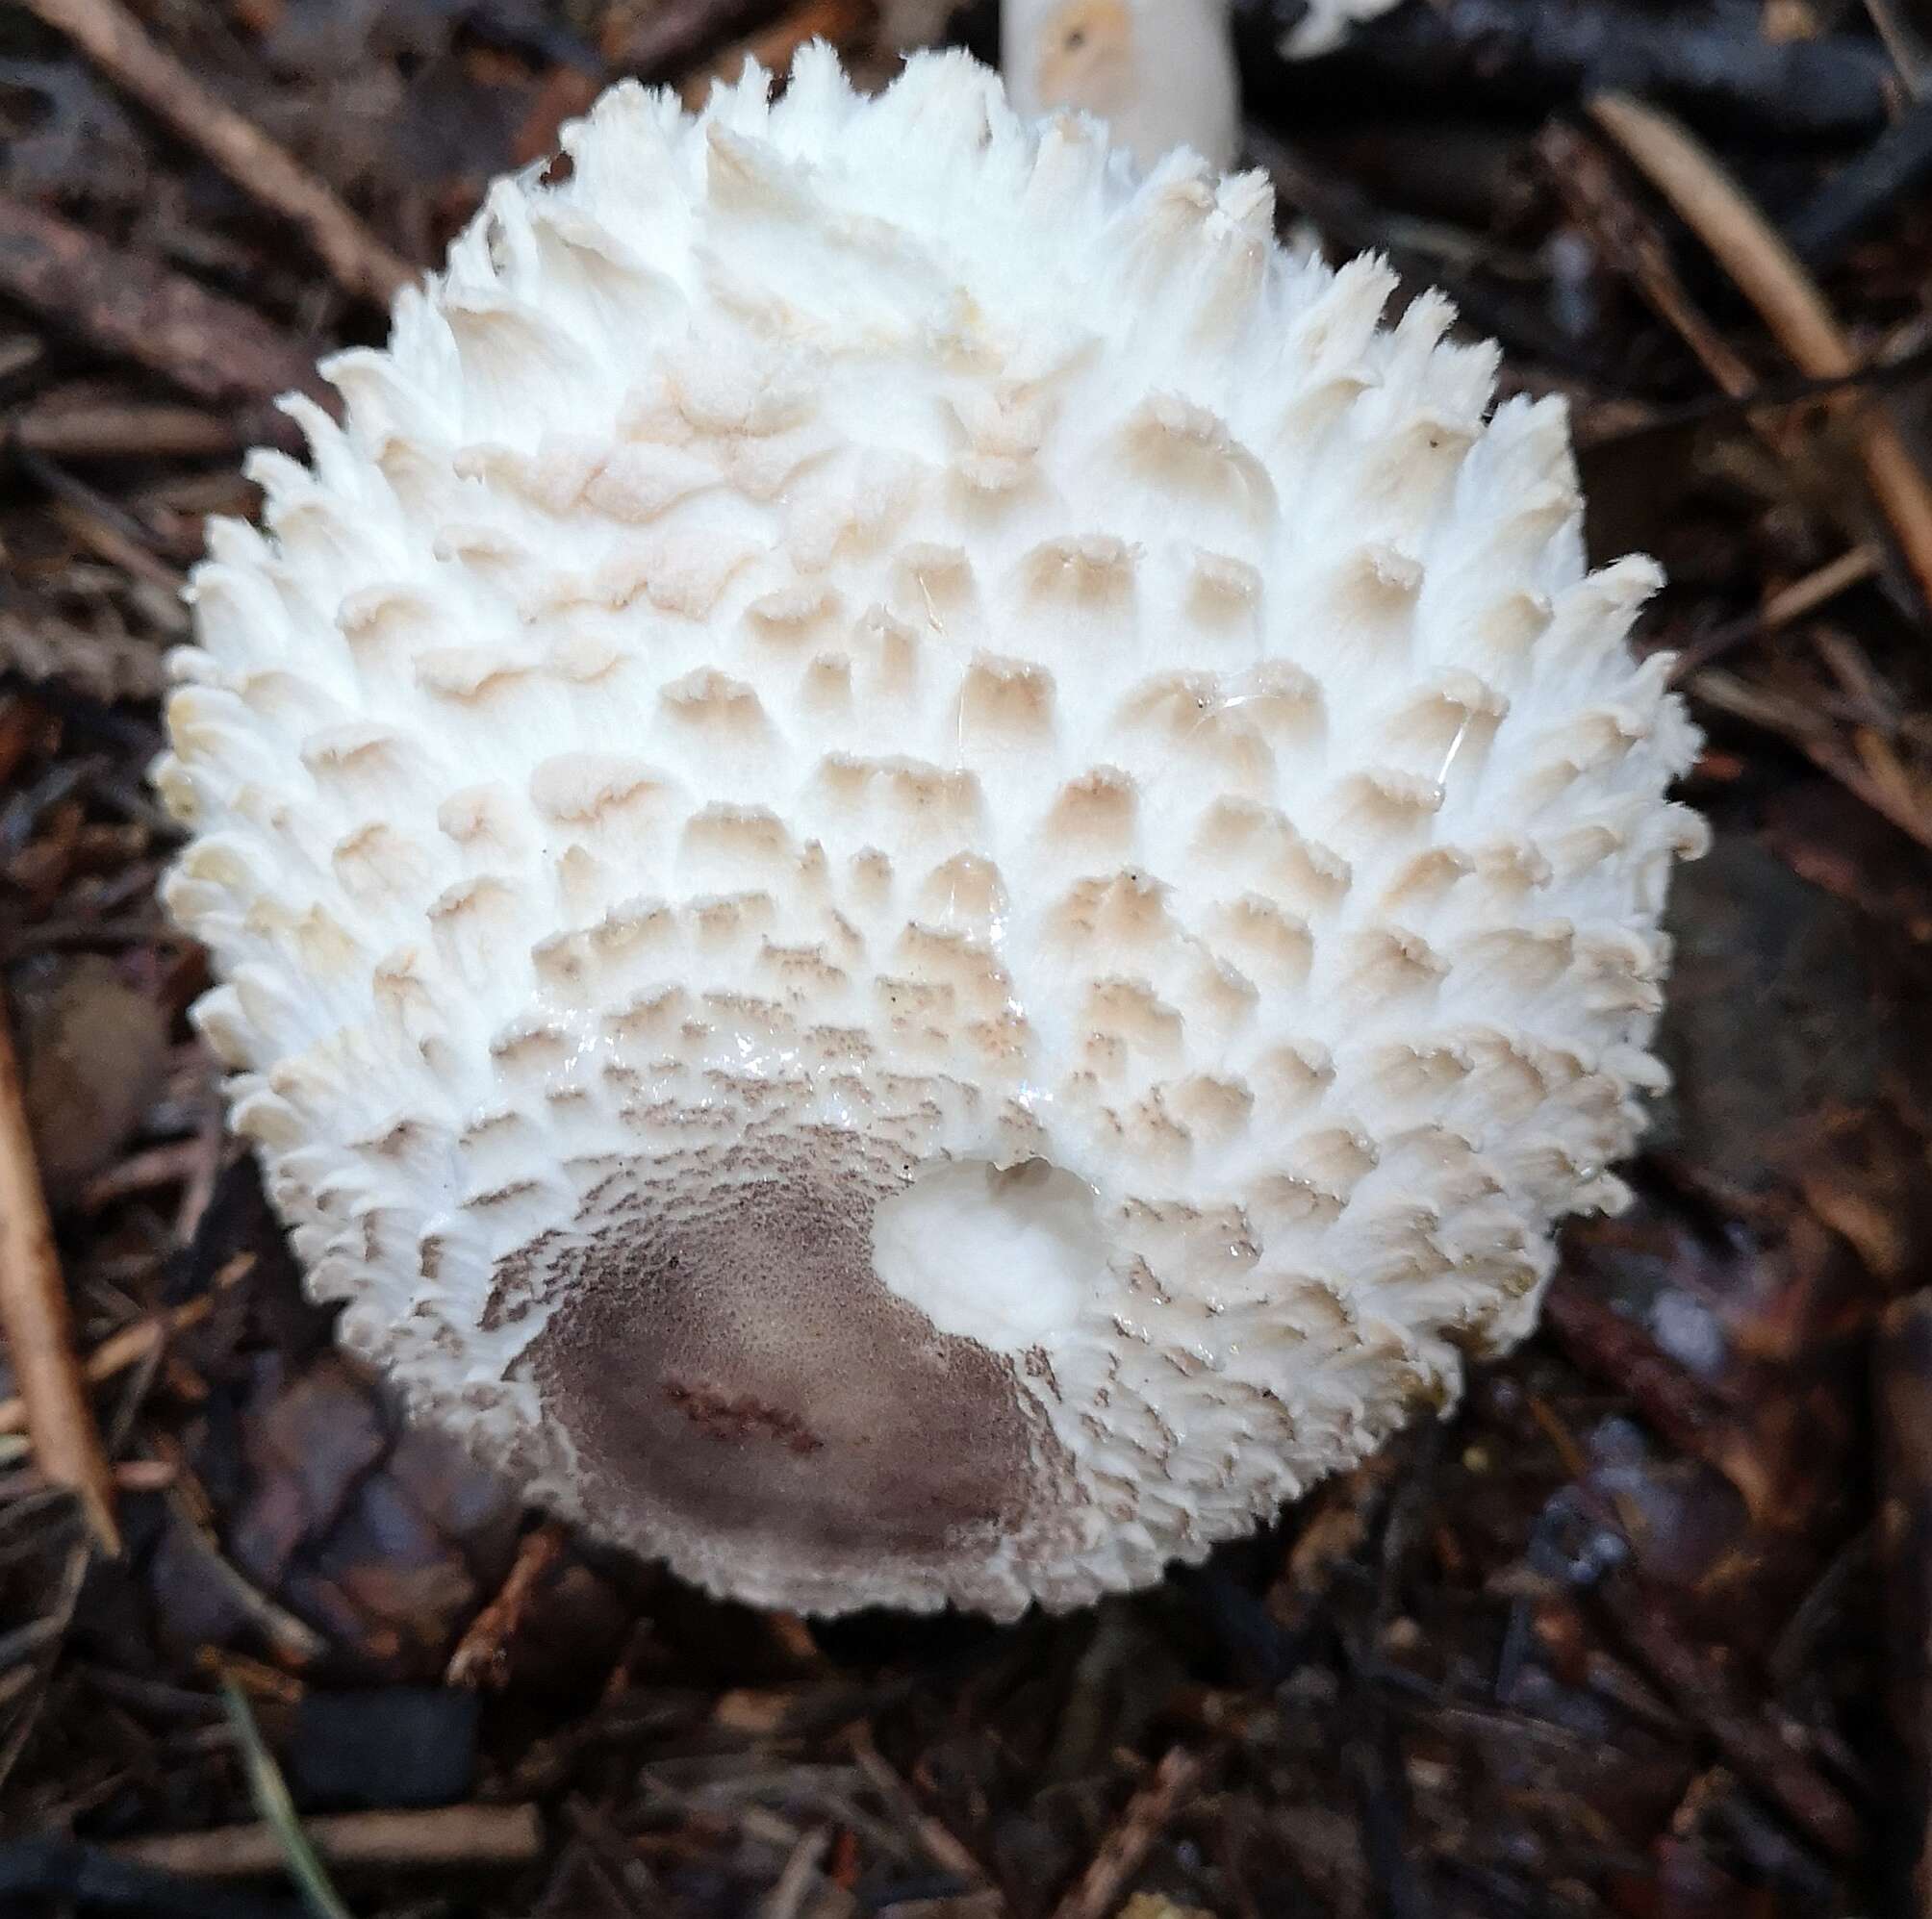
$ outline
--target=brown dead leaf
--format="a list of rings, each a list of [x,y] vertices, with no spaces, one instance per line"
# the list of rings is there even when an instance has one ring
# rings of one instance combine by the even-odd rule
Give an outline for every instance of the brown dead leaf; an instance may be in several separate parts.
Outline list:
[[[23,970],[15,995],[21,1018],[28,1114],[50,1202],[59,1208],[125,1149],[161,1088],[167,1053],[166,1016],[152,997],[126,985],[113,963],[99,955],[82,954]]]

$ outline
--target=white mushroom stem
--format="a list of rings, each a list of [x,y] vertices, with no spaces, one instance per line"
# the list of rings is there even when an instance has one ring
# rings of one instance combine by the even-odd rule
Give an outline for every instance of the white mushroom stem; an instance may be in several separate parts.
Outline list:
[[[1002,19],[1002,66],[1011,102],[1022,114],[1037,115],[1057,110],[1085,111],[1106,121],[1114,143],[1131,152],[1142,168],[1149,168],[1177,147],[1186,147],[1222,171],[1233,164],[1239,146],[1238,78],[1232,45],[1227,0],[1005,0]]]
[[[1406,0],[1309,0],[1309,8],[1282,38],[1279,51],[1287,59],[1309,59],[1332,51],[1343,42],[1353,27],[1392,11]]]

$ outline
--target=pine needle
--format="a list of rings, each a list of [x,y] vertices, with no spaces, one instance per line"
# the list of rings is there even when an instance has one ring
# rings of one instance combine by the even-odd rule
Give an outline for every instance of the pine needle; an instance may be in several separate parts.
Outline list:
[[[224,1675],[221,1681],[225,1704],[242,1755],[251,1794],[258,1815],[276,1832],[290,1876],[317,1919],[354,1919],[330,1881],[320,1858],[305,1833],[277,1763],[262,1736],[246,1696],[233,1678]]]

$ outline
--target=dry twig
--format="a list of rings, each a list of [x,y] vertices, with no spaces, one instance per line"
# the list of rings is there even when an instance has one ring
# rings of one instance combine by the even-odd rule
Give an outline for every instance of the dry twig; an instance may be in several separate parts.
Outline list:
[[[1761,31],[1755,8],[1701,5],[1655,6],[1637,0],[1422,0],[1391,8],[1346,36],[1333,56],[1315,61],[1282,59],[1266,43],[1307,14],[1307,0],[1254,0],[1252,16],[1270,24],[1244,61],[1255,109],[1306,119],[1351,105],[1371,88],[1387,114],[1422,98],[1434,107],[1454,98],[1462,113],[1533,102],[1541,110],[1566,105],[1611,71],[1625,88],[1679,103],[1683,112],[1717,125],[1754,127],[1786,141],[1867,137],[1885,125],[1892,64],[1868,38],[1844,31],[1779,41]],[[1337,87],[1337,67],[1354,75],[1354,86]]]
[[[235,452],[244,442],[241,425],[234,417],[177,405],[133,401],[105,401],[79,405],[38,404],[0,423],[0,449],[16,447],[53,460],[74,461],[124,459],[191,459],[216,457]]]
[[[1630,97],[1610,92],[1591,101],[1591,114],[1706,244],[1798,366],[1814,378],[1840,378],[1858,371],[1858,363],[1817,282],[1747,195],[1695,139],[1666,116]],[[1890,523],[1925,603],[1932,606],[1932,487],[1889,416],[1874,407],[1862,415],[1857,425],[1860,448],[1873,495]]]
[[[310,1841],[324,1863],[337,1868],[384,1867],[403,1869],[444,1866],[515,1866],[539,1857],[544,1837],[536,1806],[518,1805],[466,1805],[422,1811],[378,1811],[309,1818],[303,1823]],[[118,1856],[189,1877],[218,1879],[257,1877],[280,1872],[285,1861],[280,1836],[270,1825],[260,1824],[128,1841],[114,1849]]]
[[[1550,180],[1575,218],[1586,229],[1599,255],[1628,278],[1690,348],[1726,396],[1735,401],[1749,401],[1759,384],[1750,366],[1725,340],[1681,282],[1663,233],[1624,192],[1606,157],[1576,129],[1555,121],[1538,137],[1538,149]],[[1756,430],[1766,434],[1765,417],[1753,411],[1745,416]]]
[[[1923,98],[1932,88],[1932,44],[1928,44],[1922,26],[1912,18],[1907,0],[1866,0],[1867,10],[1905,87],[1914,98]]]
[[[515,1561],[497,1593],[471,1622],[450,1658],[445,1676],[446,1684],[457,1686],[501,1685],[507,1676],[507,1650],[529,1608],[541,1580],[563,1555],[568,1536],[562,1526],[547,1522],[521,1539]]]
[[[1757,636],[1774,634],[1818,611],[1841,594],[1875,576],[1881,558],[1871,545],[1859,544],[1768,596],[1759,611],[1712,632],[1684,648],[1673,660],[1669,676],[1673,684],[1690,679],[1731,647]]]
[[[1741,1775],[1763,1788],[1826,1853],[1843,1857],[1859,1857],[1865,1842],[1861,1820],[1848,1802],[1769,1717],[1738,1699],[1723,1673],[1684,1640],[1662,1606],[1628,1580],[1614,1578],[1603,1582],[1598,1593],[1627,1646],[1685,1714],[1702,1726]]]
[[[243,116],[216,97],[114,0],[25,0],[30,10],[47,24],[67,36],[118,85],[225,172],[244,193],[301,226],[340,287],[349,295],[384,304],[415,277],[414,268],[393,252],[320,181]]]
[[[315,1661],[328,1650],[328,1642],[304,1622],[261,1591],[227,1559],[214,1528],[210,1501],[175,1446],[157,1442],[164,1457],[173,1458],[178,1476],[165,1493],[170,1509],[185,1528],[185,1535],[201,1549],[207,1567],[271,1647],[278,1657],[296,1668]]]
[[[940,1819],[925,1810],[908,1783],[879,1752],[869,1726],[859,1721],[848,1731],[848,1742],[853,1757],[873,1787],[898,1820],[914,1833],[930,1859],[940,1868],[976,1886],[985,1886],[988,1874],[974,1854]]]
[[[1916,790],[1889,743],[1868,727],[1858,729],[1851,747],[1843,743],[1839,731],[1817,707],[1752,684],[1723,670],[1708,669],[1696,674],[1691,689],[1707,704],[1782,737],[1854,795],[1920,845],[1932,850],[1932,809]]]
[[[31,1740],[47,1699],[54,1664],[53,1653],[64,1639],[87,1575],[90,1554],[85,1542],[76,1542],[66,1553],[64,1569],[54,1590],[52,1604],[35,1629],[40,1650],[32,1668],[15,1669],[27,1676],[28,1702],[17,1713],[0,1745],[0,1786],[4,1786]]]
[[[38,1469],[52,1482],[75,1493],[95,1539],[112,1555],[120,1552],[112,1477],[75,1351],[73,1321],[39,1179],[24,1106],[22,1083],[4,1007],[0,1005],[0,1318]]]
[[[820,1827],[803,1834],[794,1848],[778,1879],[760,1910],[760,1919],[798,1919],[819,1875],[820,1865],[830,1844],[831,1833],[828,1828]]]
[[[1207,1761],[1201,1756],[1175,1746],[1161,1758],[1151,1780],[1135,1793],[1078,1882],[1055,1908],[1054,1919],[1106,1919],[1166,1828],[1198,1788],[1207,1772]]]
[[[192,1135],[132,1153],[89,1180],[81,1190],[78,1201],[81,1211],[91,1214],[137,1195],[177,1185],[196,1172],[204,1149],[200,1138]]]
[[[177,1468],[169,1461],[135,1459],[115,1462],[110,1468],[114,1484],[119,1492],[145,1493],[165,1491],[177,1477]],[[0,1474],[0,1500],[11,1500],[35,1496],[50,1489],[46,1477],[37,1469],[29,1468],[13,1473]]]
[[[108,1337],[89,1354],[82,1370],[87,1382],[96,1386],[143,1359],[176,1334],[204,1321],[213,1308],[216,1294],[232,1286],[247,1275],[254,1265],[254,1255],[245,1253],[229,1260],[216,1276],[213,1290],[168,1311],[143,1317]],[[0,1435],[28,1430],[26,1401],[17,1396],[0,1401]]]
[[[219,296],[148,260],[114,250],[89,232],[0,194],[0,291],[114,356],[160,372],[189,393],[211,403],[258,404],[294,388],[322,394],[310,358],[253,310]]]

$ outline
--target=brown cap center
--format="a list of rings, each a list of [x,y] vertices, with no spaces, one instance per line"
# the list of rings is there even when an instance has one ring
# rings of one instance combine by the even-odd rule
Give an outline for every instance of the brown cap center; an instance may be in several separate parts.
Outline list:
[[[540,1293],[556,1304],[522,1361],[589,1477],[582,1502],[602,1528],[701,1572],[767,1558],[800,1574],[836,1577],[894,1563],[905,1571],[983,1555],[1035,1507],[1051,1438],[1008,1359],[963,1336],[945,1333],[874,1276],[871,1217],[888,1182],[813,1150],[763,1168],[766,1153],[742,1148],[675,1180],[655,1170],[593,1225],[546,1249]]]

